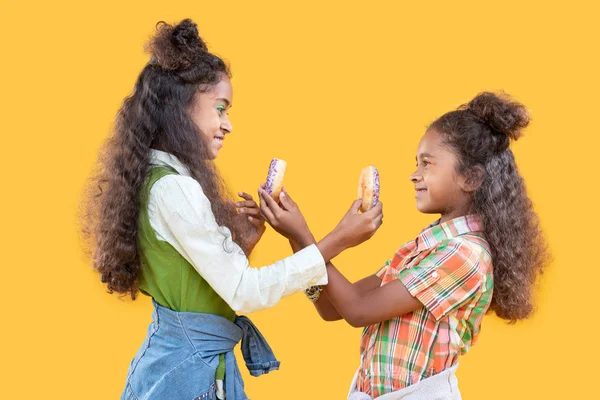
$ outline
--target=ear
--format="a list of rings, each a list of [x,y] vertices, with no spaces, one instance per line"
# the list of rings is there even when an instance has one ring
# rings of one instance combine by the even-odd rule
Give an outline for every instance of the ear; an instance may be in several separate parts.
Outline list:
[[[477,190],[482,184],[485,172],[481,166],[475,166],[468,169],[465,173],[461,175],[458,183],[462,190],[466,192],[471,193]]]

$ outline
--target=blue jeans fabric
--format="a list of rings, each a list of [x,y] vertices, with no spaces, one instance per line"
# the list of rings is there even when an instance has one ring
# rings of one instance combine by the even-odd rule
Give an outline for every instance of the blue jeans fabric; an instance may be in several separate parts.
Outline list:
[[[276,360],[274,354],[264,338],[250,320],[244,316],[237,316],[234,322],[217,315],[185,312],[177,312],[161,306],[153,301],[154,309],[153,318],[144,341],[130,365],[121,400],[171,399],[208,400],[216,399],[215,373],[219,363],[219,355],[225,353],[225,389],[227,400],[247,400],[244,390],[244,384],[233,351],[235,345],[241,341],[241,349],[247,368],[252,376],[258,376],[279,368],[280,362]]]

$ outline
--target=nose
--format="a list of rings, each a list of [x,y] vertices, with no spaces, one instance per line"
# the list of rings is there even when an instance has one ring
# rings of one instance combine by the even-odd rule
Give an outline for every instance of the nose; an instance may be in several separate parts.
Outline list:
[[[421,178],[421,177],[417,170],[411,174],[409,178],[412,183],[417,183]]]
[[[227,115],[225,115],[222,121],[221,128],[225,133],[231,133],[232,129],[232,125]]]

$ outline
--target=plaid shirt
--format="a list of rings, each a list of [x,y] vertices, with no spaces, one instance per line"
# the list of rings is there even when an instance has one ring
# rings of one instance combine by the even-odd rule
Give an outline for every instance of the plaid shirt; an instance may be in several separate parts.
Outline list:
[[[416,311],[364,328],[361,340],[361,363],[357,378],[357,389],[374,397],[401,389],[440,372],[454,365],[460,355],[465,353],[476,341],[482,318],[489,308],[493,287],[492,264],[489,246],[482,233],[482,224],[478,216],[470,215],[439,224],[439,221],[429,226],[415,240],[404,244],[377,274],[382,280],[381,286],[399,278],[411,294],[423,303],[424,307]]]

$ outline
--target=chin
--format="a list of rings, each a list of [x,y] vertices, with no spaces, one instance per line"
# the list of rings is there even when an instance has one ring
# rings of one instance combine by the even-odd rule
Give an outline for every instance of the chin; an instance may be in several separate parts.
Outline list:
[[[417,203],[417,207],[416,207],[418,211],[424,214],[439,214],[439,211],[436,210],[425,205],[418,205]]]
[[[416,207],[419,212],[424,213],[428,213],[427,208],[425,205],[422,205],[417,202]]]

